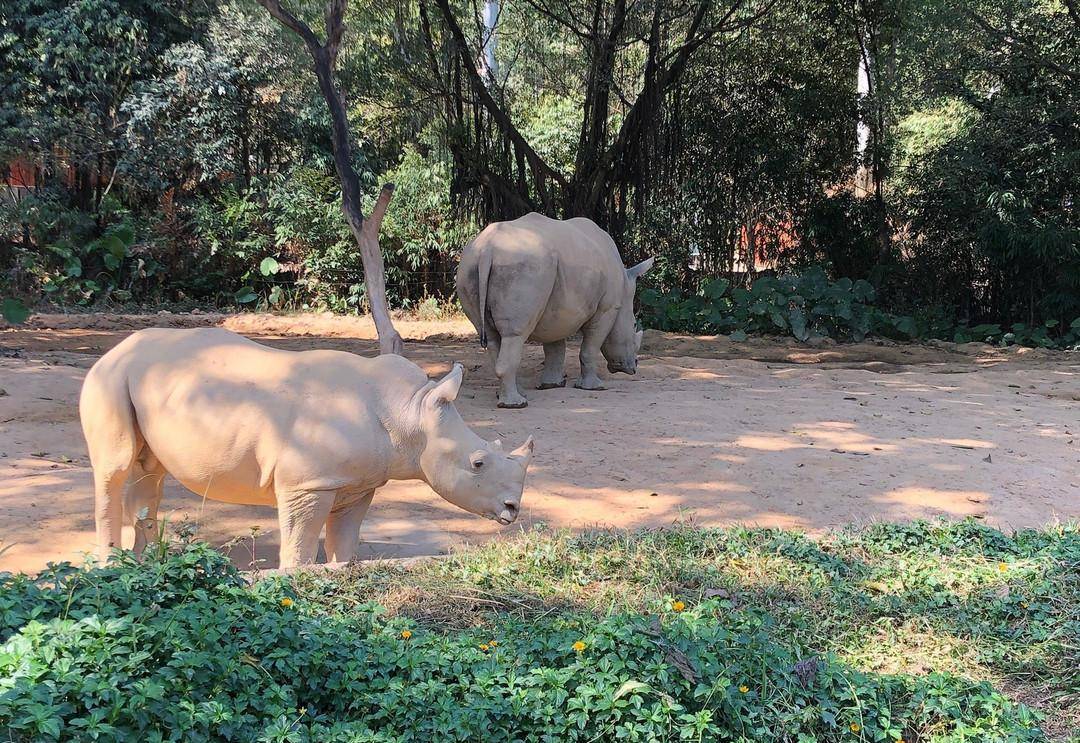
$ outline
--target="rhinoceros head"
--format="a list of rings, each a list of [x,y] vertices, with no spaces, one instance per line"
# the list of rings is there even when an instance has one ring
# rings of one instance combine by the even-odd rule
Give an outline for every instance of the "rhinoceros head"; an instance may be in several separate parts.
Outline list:
[[[518,517],[526,472],[533,453],[533,440],[531,435],[523,445],[508,453],[503,452],[501,441],[487,442],[476,435],[462,420],[453,403],[463,380],[463,366],[455,364],[453,370],[437,383],[430,383],[419,402],[419,414],[424,443],[419,462],[425,480],[443,498],[465,510],[497,521],[506,526]]]
[[[602,345],[601,350],[608,363],[608,370],[613,373],[620,372],[631,374],[636,373],[637,361],[637,353],[641,346],[642,333],[635,330],[635,322],[633,308],[637,279],[652,267],[655,258],[649,258],[625,271],[626,278],[622,302],[614,326]]]

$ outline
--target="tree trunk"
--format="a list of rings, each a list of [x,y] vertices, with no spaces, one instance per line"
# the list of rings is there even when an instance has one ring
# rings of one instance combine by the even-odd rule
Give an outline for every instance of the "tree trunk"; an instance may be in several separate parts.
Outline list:
[[[370,219],[365,221],[362,211],[359,179],[352,165],[351,150],[346,112],[343,100],[333,81],[329,55],[324,47],[313,53],[320,89],[331,113],[333,158],[342,187],[343,211],[359,247],[364,268],[366,293],[379,338],[380,354],[403,354],[403,341],[393,325],[386,298],[384,263],[378,241],[378,231],[394,189],[393,184],[384,184]]]
[[[483,41],[482,69],[488,79],[493,81],[497,78],[498,66],[496,58],[497,36],[496,25],[500,12],[499,0],[485,0],[483,12],[483,18],[485,37]]]
[[[868,196],[872,192],[871,171],[867,163],[867,152],[870,140],[870,128],[866,121],[866,101],[871,92],[870,81],[869,51],[860,31],[856,31],[860,35],[859,42],[859,57],[857,69],[857,103],[858,113],[856,127],[857,157],[857,168],[855,184],[855,196],[860,197]]]
[[[378,241],[378,231],[394,188],[393,183],[384,185],[369,220],[365,220],[362,210],[359,179],[353,167],[346,109],[341,94],[333,80],[333,70],[343,33],[345,0],[329,0],[326,11],[327,42],[321,45],[307,25],[282,8],[279,0],[258,0],[276,20],[302,38],[311,55],[320,90],[329,110],[332,124],[332,151],[336,169],[342,189],[342,206],[347,221],[359,247],[364,268],[367,296],[379,339],[380,354],[403,354],[403,342],[390,317],[386,297],[384,264]]]

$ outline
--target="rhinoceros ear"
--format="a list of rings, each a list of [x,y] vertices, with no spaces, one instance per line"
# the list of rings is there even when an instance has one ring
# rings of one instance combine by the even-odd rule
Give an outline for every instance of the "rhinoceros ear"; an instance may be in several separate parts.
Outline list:
[[[632,280],[635,280],[650,269],[653,266],[655,258],[651,257],[626,270],[627,277]]]
[[[453,402],[456,398],[463,381],[464,367],[459,363],[455,363],[451,371],[431,388],[426,397],[425,402],[434,405]]]

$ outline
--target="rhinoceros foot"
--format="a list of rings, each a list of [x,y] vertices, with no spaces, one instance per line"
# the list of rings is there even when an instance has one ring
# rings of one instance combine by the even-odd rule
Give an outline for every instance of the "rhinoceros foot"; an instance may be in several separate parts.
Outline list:
[[[497,407],[505,409],[521,409],[526,408],[528,404],[527,400],[519,403],[515,402],[499,402]]]
[[[546,382],[542,382],[537,385],[536,390],[543,390],[559,388],[564,388],[566,385],[566,378],[564,377],[561,382],[556,383]]]

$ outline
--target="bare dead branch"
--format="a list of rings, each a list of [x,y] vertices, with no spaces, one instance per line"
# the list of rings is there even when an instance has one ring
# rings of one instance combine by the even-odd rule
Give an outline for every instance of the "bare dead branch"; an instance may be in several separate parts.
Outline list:
[[[381,353],[403,354],[403,342],[390,316],[386,299],[385,268],[378,242],[378,228],[392,193],[392,187],[383,189],[377,202],[378,221],[365,220],[361,206],[361,188],[358,176],[352,164],[348,119],[342,95],[334,79],[333,70],[343,34],[346,0],[329,0],[325,14],[328,39],[322,46],[310,28],[282,7],[279,0],[259,0],[260,4],[276,19],[303,39],[309,51],[320,90],[331,118],[331,146],[335,167],[342,190],[342,210],[360,250],[371,312],[377,329]]]

